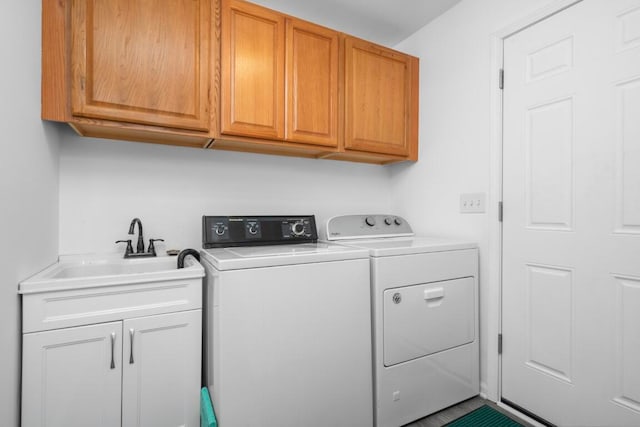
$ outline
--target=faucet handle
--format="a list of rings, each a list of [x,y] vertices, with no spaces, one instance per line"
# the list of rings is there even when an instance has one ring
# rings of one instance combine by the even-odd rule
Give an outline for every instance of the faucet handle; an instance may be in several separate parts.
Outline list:
[[[132,253],[133,253],[133,249],[132,244],[130,239],[128,240],[118,240],[114,243],[127,243],[127,245],[124,256],[125,258]]]
[[[153,256],[156,256],[156,253],[154,243],[155,242],[159,241],[164,242],[164,239],[150,239],[149,242],[148,252],[153,254]]]

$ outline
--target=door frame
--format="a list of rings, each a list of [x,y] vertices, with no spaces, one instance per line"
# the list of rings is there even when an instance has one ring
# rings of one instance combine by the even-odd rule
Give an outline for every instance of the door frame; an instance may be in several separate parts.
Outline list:
[[[491,35],[492,50],[491,55],[491,67],[490,84],[491,90],[490,185],[488,210],[489,228],[488,255],[489,253],[487,287],[489,305],[485,308],[488,314],[488,337],[486,337],[488,351],[487,358],[487,383],[484,390],[487,398],[512,411],[514,409],[502,403],[502,372],[501,357],[498,353],[498,336],[502,331],[502,222],[498,220],[499,216],[499,204],[503,199],[503,92],[499,86],[499,75],[504,63],[504,43],[507,38],[584,0],[555,0],[549,4],[497,31]],[[535,425],[539,425],[525,415],[525,419]]]

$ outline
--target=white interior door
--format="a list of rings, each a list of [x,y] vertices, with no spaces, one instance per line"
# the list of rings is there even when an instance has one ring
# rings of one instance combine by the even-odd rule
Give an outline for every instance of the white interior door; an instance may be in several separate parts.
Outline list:
[[[640,426],[640,0],[585,0],[504,40],[505,87],[504,92],[503,192],[504,208],[503,239],[503,312],[502,397],[560,426]]]

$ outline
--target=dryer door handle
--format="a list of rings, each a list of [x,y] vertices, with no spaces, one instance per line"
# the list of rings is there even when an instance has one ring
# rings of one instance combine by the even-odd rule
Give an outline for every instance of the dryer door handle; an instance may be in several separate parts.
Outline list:
[[[439,288],[434,288],[425,290],[424,293],[424,299],[428,301],[431,300],[440,299],[444,297],[444,288],[442,287],[437,287]]]

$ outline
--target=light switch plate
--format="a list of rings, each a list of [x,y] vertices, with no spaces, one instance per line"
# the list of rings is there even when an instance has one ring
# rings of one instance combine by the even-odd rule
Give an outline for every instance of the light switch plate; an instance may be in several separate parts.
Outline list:
[[[486,197],[485,193],[466,193],[460,195],[460,213],[484,213],[485,211]]]

